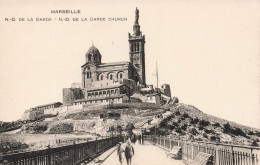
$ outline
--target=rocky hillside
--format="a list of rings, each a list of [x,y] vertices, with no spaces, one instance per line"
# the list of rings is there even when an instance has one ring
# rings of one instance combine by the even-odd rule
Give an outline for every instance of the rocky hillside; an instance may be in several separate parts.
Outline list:
[[[148,122],[152,120],[155,115],[162,114],[167,111],[163,109],[148,109],[128,108],[125,109],[99,109],[93,110],[83,109],[71,114],[62,114],[56,117],[50,118],[40,122],[35,122],[24,125],[21,129],[21,133],[46,134],[54,134],[73,133],[82,132],[104,136],[108,136],[110,134],[109,130],[113,129],[116,132],[120,131],[118,129],[124,130],[128,123],[133,123],[135,128],[139,128]],[[105,115],[109,113],[114,114],[120,115],[118,116],[106,117],[100,118],[100,115]]]
[[[184,139],[209,141],[225,143],[231,143],[257,146],[259,143],[259,138],[260,134],[259,130],[255,129],[232,122],[206,114],[193,106],[180,103],[173,104],[167,104],[158,109],[132,108],[105,109],[101,108],[93,109],[93,106],[90,110],[86,108],[78,110],[71,114],[61,114],[55,117],[49,118],[43,121],[26,124],[21,128],[21,133],[48,134],[53,134],[76,133],[81,132],[100,136],[107,136],[110,134],[109,130],[113,130],[114,132],[118,132],[122,130],[126,130],[127,124],[132,123],[135,128],[142,128],[149,129],[151,133],[173,136]],[[106,116],[112,113],[112,117]],[[104,116],[101,119],[100,116]]]
[[[211,141],[215,142],[228,143],[249,145],[258,146],[259,144],[259,140],[260,134],[259,130],[245,126],[219,118],[206,114],[201,111],[195,107],[191,105],[182,104],[170,105],[169,104],[162,107],[164,109],[171,112],[172,114],[165,118],[156,126],[151,130],[155,132],[159,132],[159,134],[175,136],[184,139],[203,141]]]

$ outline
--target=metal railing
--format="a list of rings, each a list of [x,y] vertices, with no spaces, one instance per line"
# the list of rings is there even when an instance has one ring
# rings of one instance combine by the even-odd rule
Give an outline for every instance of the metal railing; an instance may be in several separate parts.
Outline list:
[[[144,142],[147,141],[157,146],[169,151],[174,147],[172,146],[177,146],[182,147],[182,158],[187,160],[188,159],[192,160],[196,157],[199,152],[203,152],[211,154],[213,157],[213,165],[258,165],[259,163],[260,147],[243,146],[224,144],[213,143],[207,142],[195,142],[169,138],[165,137],[149,136],[144,136]]]
[[[27,152],[11,154],[4,155],[0,156],[0,165],[62,165],[76,165],[87,160],[91,160],[98,156],[100,154],[114,146],[123,139],[118,137],[114,137],[112,138],[103,139],[92,141],[76,144],[69,145],[60,147],[50,148],[42,150]]]

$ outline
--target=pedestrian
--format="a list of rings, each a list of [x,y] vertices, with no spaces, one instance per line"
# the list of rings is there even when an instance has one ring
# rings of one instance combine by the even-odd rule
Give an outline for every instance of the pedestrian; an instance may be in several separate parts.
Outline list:
[[[122,142],[119,142],[117,149],[117,153],[119,157],[119,159],[120,165],[123,163],[123,156],[124,148],[122,146]]]
[[[132,145],[131,146],[131,141],[128,141],[126,146],[125,149],[125,156],[127,161],[127,165],[131,165],[131,161],[134,154],[134,149]]]

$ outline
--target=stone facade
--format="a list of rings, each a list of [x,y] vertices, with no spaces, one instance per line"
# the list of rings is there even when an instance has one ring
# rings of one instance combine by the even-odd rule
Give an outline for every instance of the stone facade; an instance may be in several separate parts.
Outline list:
[[[106,98],[112,95],[121,95],[121,100],[123,97],[123,95],[129,97],[136,91],[141,88],[146,86],[145,69],[145,57],[144,48],[145,38],[140,30],[139,19],[139,11],[140,10],[136,9],[136,17],[135,22],[133,28],[133,35],[129,35],[129,41],[128,39],[130,45],[129,50],[129,56],[130,62],[124,62],[102,63],[102,55],[100,51],[93,45],[90,47],[85,55],[85,64],[81,66],[82,83],[82,87],[73,89],[71,88],[63,88],[63,99],[64,105],[69,105],[73,103],[78,100],[95,99],[100,100],[100,98]],[[71,86],[73,87],[78,87],[78,83]],[[114,93],[107,93],[109,92],[116,92]]]
[[[71,105],[73,101],[80,99],[84,99],[84,95],[81,88],[63,88],[63,104],[66,105]]]

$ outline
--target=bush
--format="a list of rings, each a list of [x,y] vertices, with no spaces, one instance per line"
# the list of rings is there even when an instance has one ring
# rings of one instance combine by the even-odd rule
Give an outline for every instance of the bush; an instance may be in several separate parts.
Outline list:
[[[172,125],[176,127],[179,127],[179,124],[175,122],[172,122]]]
[[[177,116],[181,115],[182,114],[178,111],[176,111],[175,114]]]
[[[30,146],[25,143],[17,142],[3,142],[5,143],[0,143],[0,152],[6,153],[7,152],[18,150],[25,149],[29,147]]]
[[[203,130],[204,128],[204,127],[200,125],[199,128],[199,130]]]
[[[212,130],[205,129],[205,131],[204,129],[205,133],[209,134],[212,133],[210,134],[215,134],[215,132],[216,131]]]
[[[74,127],[72,123],[61,123],[56,125],[51,128],[50,129],[50,133],[59,134],[68,133],[73,132],[73,129]]]
[[[174,130],[178,133],[182,133],[181,127],[180,129],[179,127]]]
[[[209,122],[204,120],[202,120],[198,123],[203,126],[208,126],[209,124]]]
[[[208,138],[208,135],[205,133],[203,133],[203,136],[204,138]]]
[[[185,124],[181,126],[181,129],[185,131],[187,128],[187,124]]]
[[[191,118],[191,122],[189,123],[194,124],[195,124],[199,122],[199,119],[198,118],[194,118],[196,119]]]
[[[196,135],[198,133],[196,129],[194,128],[193,127],[190,131],[190,132],[192,135]]]
[[[218,127],[220,127],[220,124],[218,123],[214,123],[213,126]]]
[[[238,135],[246,137],[246,133],[242,130],[239,128],[234,128],[236,129],[232,130],[232,132],[234,135]]]
[[[259,147],[259,146],[256,140],[254,140],[251,145],[252,146]]]
[[[184,113],[183,116],[185,118],[189,118],[189,115],[186,113]]]

